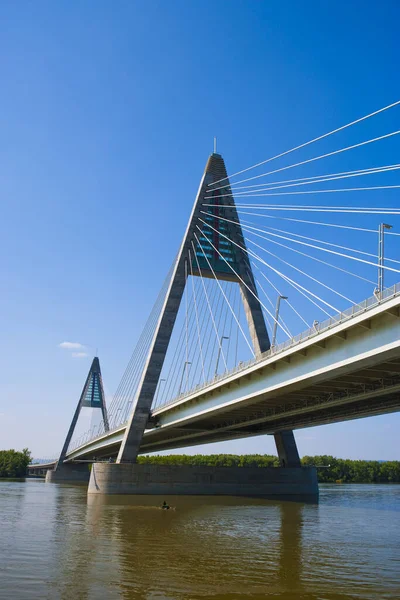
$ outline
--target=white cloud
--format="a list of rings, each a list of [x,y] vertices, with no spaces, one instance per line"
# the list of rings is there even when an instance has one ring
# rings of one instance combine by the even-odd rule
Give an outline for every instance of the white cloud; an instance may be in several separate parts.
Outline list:
[[[59,344],[60,349],[61,348],[69,350],[81,350],[85,349],[85,346],[80,343],[76,342],[71,342],[65,341]]]
[[[85,352],[72,352],[72,357],[75,358],[84,358],[88,356],[89,355]]]

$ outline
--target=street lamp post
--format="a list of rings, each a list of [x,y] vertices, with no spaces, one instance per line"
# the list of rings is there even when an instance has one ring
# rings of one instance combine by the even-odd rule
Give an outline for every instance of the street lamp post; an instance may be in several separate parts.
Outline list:
[[[272,338],[271,347],[274,347],[276,342],[277,328],[279,316],[280,306],[281,300],[286,300],[289,298],[280,294],[277,299],[276,305],[275,316],[273,331]]]
[[[185,371],[187,367],[187,366],[193,364],[189,361],[185,361],[182,372],[182,375],[178,392],[178,397],[181,393],[181,391],[184,377]]]
[[[229,336],[222,336],[220,339],[220,341],[217,358],[215,371],[214,376],[215,377],[217,376],[219,363],[222,347],[223,340],[229,340]]]
[[[113,424],[117,425],[118,418],[118,414],[122,409],[122,407],[121,407],[117,409],[115,417],[115,423]]]
[[[157,404],[157,401],[159,393],[161,386],[162,383],[166,381],[166,379],[164,378],[160,378],[158,384],[154,399],[154,404],[156,408]]]
[[[133,403],[133,400],[130,400],[127,404],[124,415],[124,421],[126,421],[128,419],[129,413]]]
[[[383,223],[379,224],[378,237],[378,284],[376,292],[377,297],[380,299],[384,288],[384,234],[385,230],[393,229],[391,225]]]

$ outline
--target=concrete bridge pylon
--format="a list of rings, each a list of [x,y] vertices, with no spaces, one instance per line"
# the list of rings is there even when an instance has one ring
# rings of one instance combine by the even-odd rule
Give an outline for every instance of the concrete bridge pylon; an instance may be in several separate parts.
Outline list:
[[[105,431],[109,431],[109,426],[101,372],[99,357],[94,357],[79,399],[77,405],[74,415],[69,428],[58,460],[54,469],[46,472],[46,481],[63,481],[67,480],[78,481],[88,481],[90,473],[87,464],[74,464],[64,463],[73,434],[82,408],[87,407],[101,409]]]
[[[271,469],[259,469],[196,467],[177,467],[137,464],[137,459],[151,413],[153,401],[189,275],[198,277],[229,281],[238,284],[255,357],[261,357],[271,346],[245,241],[232,194],[224,161],[221,155],[214,152],[208,159],[186,229],[172,272],[136,393],[120,446],[116,462],[94,463],[90,472],[87,464],[68,461],[68,449],[82,406],[93,406],[93,395],[96,388],[97,407],[102,408],[105,430],[109,429],[98,358],[94,358],[55,470],[47,472],[46,481],[89,481],[88,493],[107,494],[201,494],[269,496],[317,496],[318,487],[315,469],[301,467],[293,431],[288,430],[273,432],[281,467]],[[202,235],[214,239],[205,252],[201,243]],[[212,185],[224,181],[222,190]]]
[[[148,422],[155,393],[188,277],[189,271],[194,275],[233,281],[238,283],[255,355],[258,356],[270,348],[270,342],[261,306],[259,301],[254,277],[240,223],[231,191],[225,163],[221,155],[213,152],[208,159],[175,264],[148,356],[116,463],[135,463],[138,455],[144,432]],[[295,440],[292,432],[285,432],[285,435],[277,434],[277,449],[282,466],[300,466]],[[205,260],[200,251],[198,237],[199,230],[209,227],[217,250],[211,252],[210,260]],[[216,231],[223,235],[223,252],[232,265],[232,270],[227,266],[217,251],[221,236]],[[223,189],[214,189],[209,186],[223,180]],[[224,222],[219,219],[220,211],[223,206]],[[227,246],[227,237],[234,242]]]
[[[318,492],[316,472],[313,468],[302,469],[292,430],[276,432],[275,439],[281,468],[265,469],[175,467],[135,464],[150,415],[153,400],[189,274],[236,282],[239,286],[255,356],[259,356],[270,348],[270,342],[245,242],[222,156],[214,152],[208,159],[190,217],[174,266],[159,318],[118,455],[116,463],[98,463],[93,465],[88,490],[89,494],[200,494],[274,496],[316,496]],[[198,234],[208,228],[214,242],[214,253],[209,247],[207,260],[201,250]],[[225,183],[222,191],[209,186],[221,180]],[[224,237],[223,250],[219,251],[219,232]],[[229,259],[232,269],[221,258],[222,253]],[[224,220],[219,219],[219,207],[223,208]],[[227,239],[233,242],[229,246]]]

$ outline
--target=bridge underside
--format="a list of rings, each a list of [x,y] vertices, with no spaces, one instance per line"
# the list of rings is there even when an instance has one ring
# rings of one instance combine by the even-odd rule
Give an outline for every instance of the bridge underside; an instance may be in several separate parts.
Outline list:
[[[398,411],[400,407],[400,358],[380,363],[352,374],[343,375],[293,392],[266,398],[259,397],[256,402],[227,410],[216,415],[197,417],[195,423],[168,428],[154,428],[146,431],[139,453],[155,452],[220,441],[274,433],[289,429],[298,429]],[[123,434],[123,429],[113,439],[103,440],[100,447],[90,447],[68,458],[87,459],[101,459],[117,456]]]
[[[374,386],[369,379],[365,392],[361,387],[359,392],[349,396],[340,378],[332,383],[338,385],[342,389],[322,394],[322,389],[330,386],[313,386],[303,394],[299,393],[288,394],[282,404],[282,398],[266,402],[260,401],[250,407],[229,411],[217,420],[214,418],[204,419],[196,423],[196,427],[186,426],[174,428],[162,436],[153,431],[144,437],[140,452],[151,452],[187,446],[267,434],[274,434],[278,431],[298,429],[398,411],[400,407],[400,376],[397,385],[392,385],[392,379],[383,380]],[[388,369],[392,366],[387,364]]]

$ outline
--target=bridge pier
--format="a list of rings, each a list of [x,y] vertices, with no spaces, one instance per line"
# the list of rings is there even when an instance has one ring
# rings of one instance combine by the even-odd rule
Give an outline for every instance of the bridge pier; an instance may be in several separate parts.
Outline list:
[[[301,467],[301,463],[293,431],[291,430],[286,430],[275,433],[274,436],[276,446],[281,467]]]
[[[87,463],[58,463],[57,468],[53,470],[48,470],[46,474],[46,483],[85,483],[89,482],[90,474],[90,465]]]
[[[269,498],[304,499],[318,499],[318,485],[316,469],[312,467],[259,468],[255,467],[220,467],[157,465],[130,463],[95,463],[92,468],[89,481],[88,494],[100,494],[161,495],[164,499],[172,495],[225,495]]]

